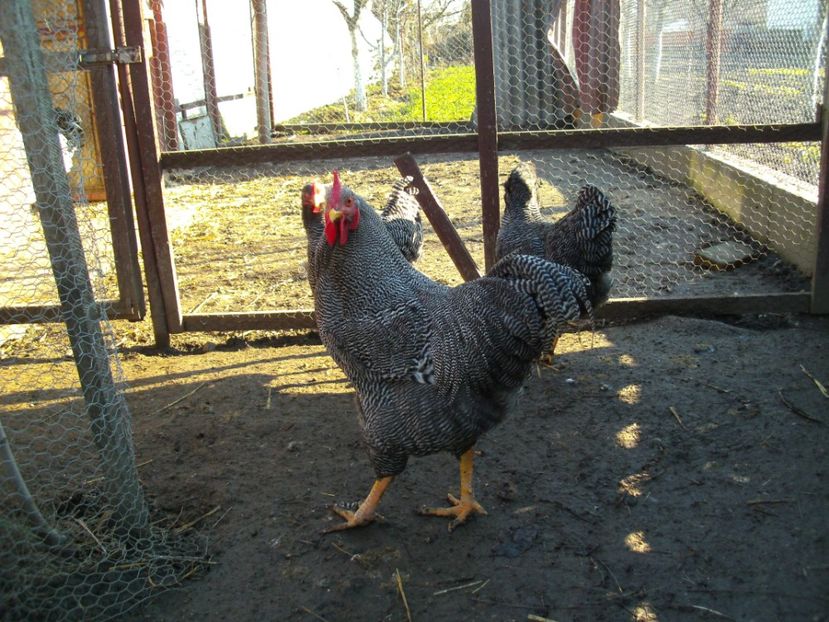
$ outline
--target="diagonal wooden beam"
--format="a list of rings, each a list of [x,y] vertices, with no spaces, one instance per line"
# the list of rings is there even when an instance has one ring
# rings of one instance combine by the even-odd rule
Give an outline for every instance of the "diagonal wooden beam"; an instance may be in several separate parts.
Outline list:
[[[442,206],[432,191],[431,187],[423,175],[418,165],[410,153],[397,157],[394,161],[402,176],[412,178],[412,184],[419,191],[415,197],[432,225],[441,242],[461,275],[465,281],[473,280],[481,276],[476,264]]]

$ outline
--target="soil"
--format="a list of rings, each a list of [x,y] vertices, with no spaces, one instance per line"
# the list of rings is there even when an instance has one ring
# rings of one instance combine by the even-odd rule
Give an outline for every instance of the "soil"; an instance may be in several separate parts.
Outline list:
[[[198,523],[208,539],[209,570],[154,598],[133,620],[405,620],[409,619],[554,620],[826,620],[829,609],[827,449],[829,401],[812,378],[829,385],[829,319],[767,315],[737,318],[665,318],[563,336],[553,365],[530,379],[515,415],[479,441],[475,473],[476,495],[488,512],[449,534],[446,520],[415,515],[417,506],[441,504],[447,491],[458,491],[457,463],[449,454],[413,460],[385,495],[380,509],[386,521],[362,529],[321,536],[338,519],[329,512],[331,503],[359,501],[374,477],[360,443],[352,391],[313,333],[271,339],[204,342],[196,352],[161,355],[138,348],[122,352],[142,480],[155,506],[183,523],[208,515]]]

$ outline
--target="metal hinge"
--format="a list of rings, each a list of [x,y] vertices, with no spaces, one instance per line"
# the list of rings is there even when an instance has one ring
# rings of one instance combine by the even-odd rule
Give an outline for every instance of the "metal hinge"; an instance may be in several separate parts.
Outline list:
[[[85,68],[109,64],[125,64],[138,63],[142,62],[142,51],[140,47],[136,46],[131,46],[114,49],[103,49],[79,50],[79,66]]]
[[[78,69],[89,69],[112,64],[129,64],[142,62],[142,49],[138,46],[130,46],[113,49],[104,49],[82,50],[75,52],[44,52],[43,57],[46,70],[51,73],[58,73]],[[6,58],[0,57],[0,77],[8,75]]]

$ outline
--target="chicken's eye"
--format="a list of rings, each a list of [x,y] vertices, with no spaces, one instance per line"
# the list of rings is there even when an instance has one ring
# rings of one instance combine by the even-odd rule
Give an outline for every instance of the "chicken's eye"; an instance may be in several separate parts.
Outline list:
[[[345,199],[344,204],[345,206],[349,208],[353,207],[354,203],[354,202],[353,198],[349,197]]]

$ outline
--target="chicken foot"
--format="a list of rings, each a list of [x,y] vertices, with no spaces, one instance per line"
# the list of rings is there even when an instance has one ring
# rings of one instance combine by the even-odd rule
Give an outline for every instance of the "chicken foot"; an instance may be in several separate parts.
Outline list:
[[[452,507],[440,508],[422,507],[418,512],[423,515],[455,517],[449,524],[449,532],[453,531],[457,527],[467,521],[472,513],[486,515],[487,513],[474,497],[472,484],[473,472],[473,449],[469,448],[460,458],[460,500],[451,494],[447,495]]]
[[[393,478],[391,475],[383,478],[376,479],[369,494],[356,511],[346,510],[335,505],[330,508],[334,513],[343,518],[346,522],[339,524],[324,531],[323,533],[329,533],[364,526],[374,522],[376,514],[376,509],[379,504],[380,500]]]

